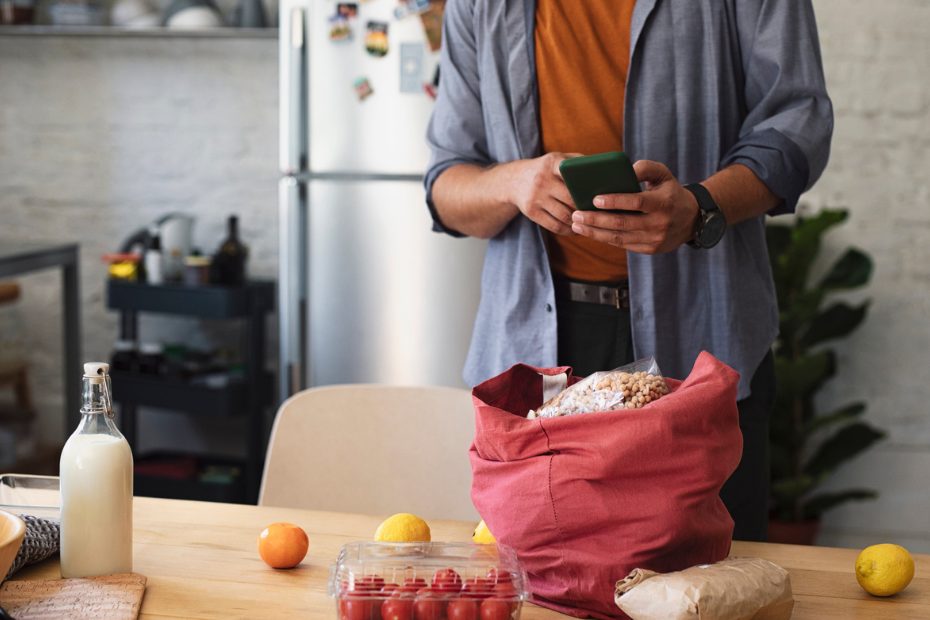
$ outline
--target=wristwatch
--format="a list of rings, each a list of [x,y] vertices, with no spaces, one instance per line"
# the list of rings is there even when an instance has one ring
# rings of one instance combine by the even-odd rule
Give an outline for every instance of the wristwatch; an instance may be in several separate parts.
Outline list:
[[[727,229],[727,222],[722,212],[719,208],[708,190],[702,184],[694,183],[683,187],[694,195],[698,203],[699,211],[693,236],[687,243],[693,247],[703,249],[709,249],[715,246],[720,241]]]

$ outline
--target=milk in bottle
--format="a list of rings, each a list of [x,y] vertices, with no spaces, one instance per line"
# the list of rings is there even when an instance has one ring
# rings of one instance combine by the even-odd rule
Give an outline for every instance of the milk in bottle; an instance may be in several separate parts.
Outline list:
[[[130,447],[113,422],[109,369],[105,363],[89,363],[84,365],[82,418],[78,427],[65,444],[60,459],[61,514],[61,536],[60,563],[62,578],[98,576],[132,571],[132,527],[133,461]]]

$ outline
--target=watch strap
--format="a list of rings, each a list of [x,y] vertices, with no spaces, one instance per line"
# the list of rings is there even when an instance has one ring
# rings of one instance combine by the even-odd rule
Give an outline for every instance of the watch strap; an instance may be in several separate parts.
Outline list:
[[[707,217],[708,213],[720,210],[710,193],[701,183],[692,183],[684,186],[684,188],[694,195],[698,205],[699,211],[693,237],[687,243],[691,246],[697,248],[705,248],[699,241],[700,235]]]

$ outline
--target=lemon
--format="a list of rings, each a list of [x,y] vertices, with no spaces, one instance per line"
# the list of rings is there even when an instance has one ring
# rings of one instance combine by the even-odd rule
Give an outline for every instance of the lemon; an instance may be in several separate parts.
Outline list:
[[[876,596],[891,596],[905,589],[913,578],[915,568],[913,559],[907,550],[899,545],[891,544],[879,544],[866,547],[858,556],[855,567],[857,581],[861,587],[869,593]]]
[[[472,537],[474,542],[480,544],[496,544],[496,540],[495,538],[487,526],[484,520],[482,520],[475,529]]]
[[[374,536],[375,541],[382,542],[429,542],[431,538],[429,525],[421,518],[415,515],[407,513],[398,513],[388,518],[379,525]]]

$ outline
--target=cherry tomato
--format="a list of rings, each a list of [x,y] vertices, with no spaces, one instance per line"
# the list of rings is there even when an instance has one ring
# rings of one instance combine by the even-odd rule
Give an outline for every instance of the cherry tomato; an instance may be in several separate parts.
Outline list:
[[[401,586],[393,591],[390,596],[392,597],[415,598],[417,593],[422,587],[417,586],[409,584],[404,584],[406,585]]]
[[[440,591],[429,588],[423,588],[418,591],[414,604],[415,620],[440,620],[445,614],[447,605],[444,593]]]
[[[444,592],[457,592],[462,590],[462,580],[459,574],[451,568],[437,570],[432,579],[432,587],[440,590]]]
[[[475,577],[467,580],[464,584],[462,595],[464,598],[477,599],[482,599],[490,597],[494,591],[495,585],[488,579],[479,577]]]
[[[367,576],[362,576],[356,579],[354,590],[359,591],[379,591],[385,586],[385,581],[382,577],[369,575]]]
[[[480,620],[510,620],[514,605],[507,601],[489,598],[482,601],[480,609]]]
[[[404,579],[403,587],[407,587],[409,586],[414,587],[418,590],[427,586],[426,580],[421,577],[408,577]]]
[[[390,596],[395,591],[401,587],[394,583],[386,583],[381,589],[381,593],[385,595]]]
[[[464,598],[451,601],[448,605],[447,616],[448,620],[478,620],[479,616],[479,601]]]
[[[341,602],[340,606],[343,620],[381,620],[380,607],[380,602],[364,595],[347,595]]]
[[[502,583],[498,583],[492,587],[495,597],[500,598],[514,598],[518,595],[515,586],[509,582],[504,582]]]
[[[492,583],[513,583],[512,575],[509,571],[505,571],[494,567],[488,570],[487,577]]]
[[[384,601],[381,608],[381,616],[383,620],[413,620],[413,611],[414,601],[410,598],[392,595],[392,597]]]

